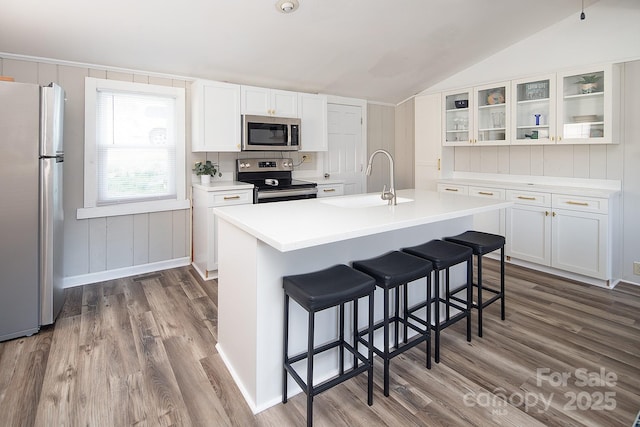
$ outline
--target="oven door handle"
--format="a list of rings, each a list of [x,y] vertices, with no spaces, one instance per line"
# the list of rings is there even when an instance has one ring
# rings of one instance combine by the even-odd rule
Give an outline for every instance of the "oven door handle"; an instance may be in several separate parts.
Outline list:
[[[308,195],[317,194],[317,188],[312,188],[299,189],[283,190],[263,192],[258,191],[258,199],[266,199],[284,197],[304,195]]]

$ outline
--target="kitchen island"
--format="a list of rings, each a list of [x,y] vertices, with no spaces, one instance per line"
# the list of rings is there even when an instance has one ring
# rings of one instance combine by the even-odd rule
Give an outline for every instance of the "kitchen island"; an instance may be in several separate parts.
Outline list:
[[[511,206],[511,202],[465,197],[420,190],[399,190],[397,194],[397,206],[390,206],[380,199],[379,193],[263,204],[233,206],[214,209],[219,221],[218,336],[217,349],[252,410],[256,413],[281,402],[283,305],[282,276],[311,272],[340,263],[349,264],[355,260],[370,258],[393,250],[460,233],[472,227],[472,215]],[[294,354],[306,348],[306,312],[295,304],[291,304],[290,325],[290,352]],[[328,309],[316,315],[316,343],[326,342],[335,335],[337,327],[334,309]],[[314,372],[318,381],[331,376],[338,370],[335,355],[327,354],[315,359]],[[376,318],[381,317],[381,299],[376,291]],[[301,391],[290,378],[290,394]],[[360,310],[361,322],[365,324],[366,310]],[[418,287],[409,297],[425,292]]]

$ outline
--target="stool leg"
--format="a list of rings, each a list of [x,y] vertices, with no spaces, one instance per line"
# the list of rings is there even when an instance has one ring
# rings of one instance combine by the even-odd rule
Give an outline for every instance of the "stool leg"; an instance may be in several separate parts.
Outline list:
[[[358,332],[358,299],[353,301],[353,329],[354,333],[353,338],[353,347],[357,352],[359,345],[359,340],[358,342],[359,337]],[[358,360],[355,354],[353,356],[353,369],[355,370],[358,365]]]
[[[394,347],[397,349],[399,345],[399,322],[396,320],[399,318],[400,296],[400,286],[395,287],[395,317],[396,321],[394,323]]]
[[[389,289],[385,287],[384,296],[384,307],[383,330],[384,345],[383,348],[383,364],[384,388],[383,386],[385,396],[389,396]]]
[[[344,312],[344,302],[339,307],[339,339],[340,343],[339,348],[339,375],[343,375],[344,371]]]
[[[470,342],[471,340],[471,315],[473,304],[473,297],[472,293],[473,285],[473,255],[470,255],[467,261],[467,302],[466,306],[467,329],[467,341]],[[481,304],[478,305],[481,307]],[[480,286],[479,291],[480,293]],[[478,312],[481,313],[481,311]]]
[[[426,277],[426,321],[428,326],[426,328],[427,339],[426,340],[426,358],[427,356],[426,365],[427,369],[431,369],[431,335],[430,331],[431,317],[431,277],[430,272]]]
[[[440,270],[435,270],[435,274],[434,299],[435,303],[434,310],[434,319],[435,341],[435,362],[439,364],[440,358],[440,352],[439,354],[440,346],[440,312],[439,307],[440,303],[439,290],[439,276]]]
[[[408,305],[408,284],[404,284],[403,287],[403,292],[404,300],[403,298],[404,314],[404,321],[403,342],[405,345],[408,341],[408,312],[409,314]]]
[[[505,263],[504,248],[504,244],[501,248],[501,264],[500,281],[501,303],[501,320],[505,320]]]
[[[314,341],[314,312],[309,312],[308,335],[307,365],[307,426],[311,427],[313,420],[313,399],[314,395],[313,378]]]
[[[478,299],[477,303],[478,315],[478,336],[482,337],[483,313],[482,284],[482,255],[478,254],[477,257],[477,266],[478,274],[477,281]]]
[[[449,267],[446,268],[445,279],[445,297],[446,303],[445,307],[446,313],[446,321],[450,321],[450,303],[449,299],[450,295],[450,271]]]
[[[373,403],[373,337],[374,315],[374,290],[369,294],[368,339],[368,359],[369,363],[368,376],[368,404],[370,407]]]
[[[288,361],[288,321],[289,301],[289,297],[285,292],[284,299],[284,315],[283,342],[283,368],[282,387],[283,391],[282,400],[282,404],[287,403],[287,380],[288,374],[285,365]]]

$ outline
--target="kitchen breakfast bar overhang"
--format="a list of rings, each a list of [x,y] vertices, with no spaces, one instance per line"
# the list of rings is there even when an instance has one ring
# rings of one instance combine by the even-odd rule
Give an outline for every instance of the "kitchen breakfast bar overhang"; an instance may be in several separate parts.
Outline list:
[[[340,263],[349,265],[352,261],[374,257],[393,250],[460,233],[472,228],[474,214],[507,208],[513,203],[418,190],[399,190],[397,194],[397,206],[389,206],[377,193],[276,203],[232,206],[214,209],[217,218],[219,255],[218,298],[218,351],[253,412],[259,412],[281,402],[282,392],[283,299],[282,276],[312,272]],[[307,313],[295,304],[291,304],[289,347],[292,355],[306,349]],[[327,342],[336,335],[337,321],[333,308],[316,314],[315,343]],[[337,374],[337,356],[331,352],[315,357],[314,366],[315,383]],[[416,283],[409,295],[410,300],[424,294],[424,284]],[[375,320],[381,317],[382,299],[376,290],[375,301]],[[290,377],[289,395],[299,393],[300,389]],[[366,308],[359,311],[361,326],[365,326]],[[454,271],[453,281],[461,279],[465,275]],[[304,366],[299,371],[304,376]]]

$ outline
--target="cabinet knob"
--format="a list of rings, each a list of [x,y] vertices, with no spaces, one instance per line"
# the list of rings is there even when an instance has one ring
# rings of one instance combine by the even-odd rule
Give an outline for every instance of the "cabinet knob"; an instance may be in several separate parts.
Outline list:
[[[562,139],[562,137],[560,136],[558,136],[558,141],[561,141]]]
[[[552,215],[554,218],[556,216],[556,212],[553,212]]]
[[[553,137],[552,135],[550,138],[551,141],[554,141],[555,139],[554,135]]]
[[[549,216],[549,212],[547,211],[545,211],[545,216]]]

